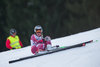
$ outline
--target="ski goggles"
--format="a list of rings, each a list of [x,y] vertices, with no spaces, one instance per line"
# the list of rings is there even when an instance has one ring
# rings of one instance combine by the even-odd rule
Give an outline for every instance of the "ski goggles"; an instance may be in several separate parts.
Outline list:
[[[41,33],[43,32],[39,29],[40,30],[36,30],[36,33]]]

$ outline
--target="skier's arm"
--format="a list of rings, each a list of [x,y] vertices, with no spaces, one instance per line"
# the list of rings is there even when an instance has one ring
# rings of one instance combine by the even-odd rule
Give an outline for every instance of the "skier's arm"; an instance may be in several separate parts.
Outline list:
[[[34,35],[32,35],[30,40],[31,44],[31,46],[36,45],[36,42],[34,38]]]
[[[33,40],[30,40],[31,44],[31,46],[36,45]]]

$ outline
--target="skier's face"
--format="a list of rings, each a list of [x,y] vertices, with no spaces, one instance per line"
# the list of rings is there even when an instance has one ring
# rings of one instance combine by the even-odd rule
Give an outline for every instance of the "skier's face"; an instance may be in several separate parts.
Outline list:
[[[36,30],[36,34],[37,36],[41,36],[42,35],[42,31],[40,30]]]

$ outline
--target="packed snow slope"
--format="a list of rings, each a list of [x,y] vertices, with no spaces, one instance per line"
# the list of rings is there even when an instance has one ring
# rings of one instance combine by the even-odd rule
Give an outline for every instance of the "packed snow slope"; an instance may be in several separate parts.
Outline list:
[[[100,67],[100,28],[96,28],[98,29],[92,29],[94,30],[87,31],[72,35],[60,38],[54,39],[52,41],[52,45],[68,46],[77,44],[83,42],[90,40],[94,40],[94,42],[86,45],[87,46],[76,48],[71,49],[59,52],[47,55],[34,58],[29,59],[22,61],[21,61],[14,63],[9,64],[8,62],[12,60],[17,59],[19,58],[28,56],[33,55],[31,52],[31,46],[26,47],[21,49],[11,50],[3,52],[0,53],[0,67]]]

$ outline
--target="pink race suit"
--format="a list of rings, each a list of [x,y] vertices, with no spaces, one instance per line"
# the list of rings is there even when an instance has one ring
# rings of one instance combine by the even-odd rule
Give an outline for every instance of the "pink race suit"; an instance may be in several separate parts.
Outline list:
[[[36,34],[33,34],[31,37],[31,52],[34,54],[40,51],[44,51],[49,43],[50,46],[51,44],[51,42],[52,41],[48,40],[43,39],[43,36],[38,37]],[[47,37],[51,38],[48,36],[47,36]]]

